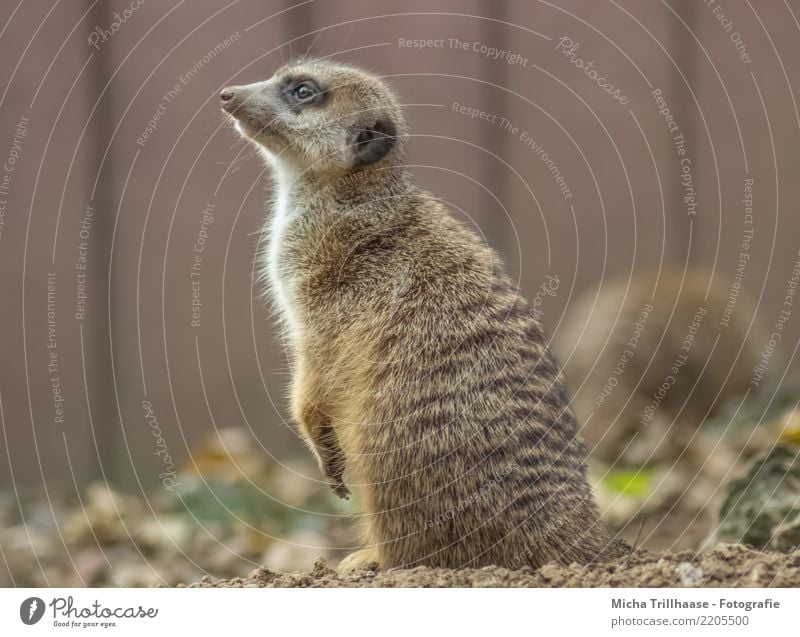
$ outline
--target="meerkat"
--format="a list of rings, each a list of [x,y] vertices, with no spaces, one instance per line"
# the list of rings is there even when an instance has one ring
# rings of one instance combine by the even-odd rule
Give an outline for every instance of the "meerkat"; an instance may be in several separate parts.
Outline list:
[[[586,291],[573,304],[554,340],[554,349],[563,361],[566,382],[574,392],[573,405],[592,458],[609,465],[639,465],[673,459],[688,452],[701,424],[716,413],[723,402],[753,389],[751,385],[760,354],[770,337],[757,316],[756,307],[743,289],[732,296],[732,287],[701,269],[665,267],[638,272],[629,277],[613,279],[597,290]],[[695,450],[702,455],[707,451],[701,445]]]
[[[623,554],[624,544],[611,538],[600,518],[586,475],[584,451],[555,358],[532,311],[502,268],[498,255],[451,215],[433,196],[415,187],[406,166],[406,125],[398,100],[383,80],[358,68],[328,61],[302,60],[282,67],[267,81],[223,89],[220,104],[243,136],[255,144],[273,171],[275,196],[266,226],[261,271],[280,314],[292,364],[291,413],[335,494],[347,499],[352,489],[364,535],[364,547],[346,557],[338,567],[342,572],[377,563],[380,568],[427,566],[456,568],[489,565],[517,567],[611,559]]]

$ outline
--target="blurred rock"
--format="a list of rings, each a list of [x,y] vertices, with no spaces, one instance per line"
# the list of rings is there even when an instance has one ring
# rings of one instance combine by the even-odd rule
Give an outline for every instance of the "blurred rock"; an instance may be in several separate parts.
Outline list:
[[[695,566],[689,562],[682,562],[675,568],[680,578],[681,585],[687,587],[697,587],[702,585],[705,581],[702,569]]]
[[[240,428],[222,428],[206,438],[191,452],[191,456],[183,465],[182,473],[187,474],[196,473],[207,478],[214,477],[233,482],[255,477],[264,473],[269,466],[270,456],[266,450],[254,443],[252,434]]]
[[[739,296],[735,312],[724,329],[719,326],[729,293],[728,284],[714,279],[705,271],[664,268],[637,272],[628,278],[609,281],[599,290],[589,290],[572,303],[564,322],[554,336],[553,348],[563,363],[568,387],[574,392],[573,408],[582,426],[590,457],[609,465],[638,466],[675,460],[691,448],[691,441],[707,417],[714,414],[726,399],[745,393],[767,335],[756,317],[755,307],[744,292]]]
[[[720,509],[720,520],[719,525],[712,537],[711,542],[740,542],[764,549],[787,552],[800,547],[800,448],[777,445],[764,454],[754,459],[744,477],[734,480],[727,486],[725,498]]]
[[[85,500],[68,515],[61,525],[64,539],[68,544],[83,545],[92,543],[109,544],[133,539],[131,534],[133,529],[144,516],[144,506],[138,498],[117,493],[108,485],[101,483],[92,483],[87,490]]]

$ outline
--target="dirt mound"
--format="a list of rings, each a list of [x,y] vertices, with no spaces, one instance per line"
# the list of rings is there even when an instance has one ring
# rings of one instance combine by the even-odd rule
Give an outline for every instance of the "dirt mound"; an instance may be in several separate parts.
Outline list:
[[[669,587],[692,586],[725,587],[800,587],[800,549],[790,554],[760,552],[747,546],[735,544],[720,544],[712,550],[702,553],[687,551],[676,553],[656,553],[640,550],[621,562],[585,566],[574,564],[569,566],[547,565],[537,571],[528,568],[516,571],[495,567],[454,570],[421,567],[388,571],[369,570],[342,577],[338,575],[320,558],[310,573],[278,573],[264,567],[255,570],[246,578],[219,580],[206,577],[190,587]]]

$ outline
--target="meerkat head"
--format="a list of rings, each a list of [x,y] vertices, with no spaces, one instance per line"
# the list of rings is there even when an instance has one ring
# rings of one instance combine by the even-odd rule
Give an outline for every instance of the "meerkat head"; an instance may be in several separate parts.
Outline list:
[[[226,87],[220,94],[222,109],[232,117],[238,131],[265,151],[271,160],[301,173],[320,174],[329,173],[338,175],[354,169],[389,161],[401,155],[401,135],[404,125],[400,108],[392,92],[379,78],[349,66],[320,60],[304,60],[283,66],[268,80],[247,85]]]

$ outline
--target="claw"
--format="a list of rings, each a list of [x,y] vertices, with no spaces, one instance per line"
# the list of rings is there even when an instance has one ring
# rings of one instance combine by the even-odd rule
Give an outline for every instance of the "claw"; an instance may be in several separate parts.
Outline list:
[[[330,485],[334,493],[339,497],[346,500],[349,499],[350,491],[343,481],[339,480],[341,481],[336,482],[332,482]]]

